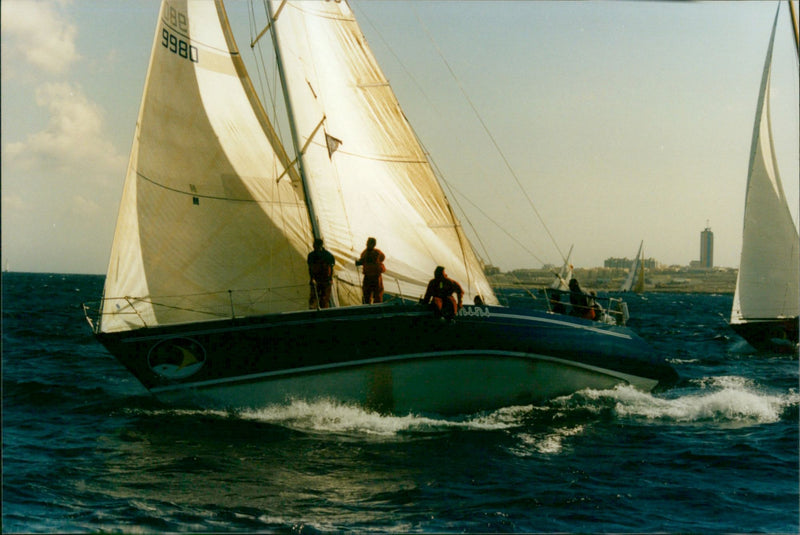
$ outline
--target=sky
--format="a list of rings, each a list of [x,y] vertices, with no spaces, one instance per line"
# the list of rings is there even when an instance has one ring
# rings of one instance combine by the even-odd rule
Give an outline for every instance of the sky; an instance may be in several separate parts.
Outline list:
[[[646,256],[668,265],[686,265],[700,257],[700,232],[709,224],[715,236],[715,266],[738,267],[747,169],[759,84],[777,1],[714,2],[375,1],[352,0],[351,5],[406,114],[446,182],[448,194],[483,260],[506,270],[560,263],[571,246],[574,267],[599,267],[607,257],[633,257],[643,239]],[[104,274],[106,268],[159,7],[156,0],[1,0],[2,97],[2,265],[14,271]],[[798,121],[798,67],[787,3],[782,4],[774,52],[771,97],[773,126],[779,169],[795,222],[798,216],[800,173]],[[252,66],[246,1],[233,1],[226,6],[244,59]]]

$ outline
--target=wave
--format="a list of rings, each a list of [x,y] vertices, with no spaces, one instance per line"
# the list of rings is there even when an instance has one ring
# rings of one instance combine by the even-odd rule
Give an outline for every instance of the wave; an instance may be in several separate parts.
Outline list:
[[[297,430],[316,433],[327,433],[384,437],[414,434],[432,434],[454,430],[473,430],[492,431],[508,429],[521,425],[525,414],[529,411],[530,407],[510,407],[489,413],[482,413],[456,418],[412,414],[404,415],[386,415],[364,409],[358,406],[340,403],[332,400],[306,401],[296,400],[287,405],[274,406],[259,410],[243,411],[239,413],[241,418],[282,425]]]
[[[304,433],[363,439],[396,439],[428,437],[456,431],[483,432],[511,432],[528,448],[543,453],[558,453],[566,438],[579,434],[598,420],[622,420],[644,424],[688,424],[742,427],[774,423],[797,413],[800,397],[796,391],[772,393],[763,390],[751,380],[736,376],[722,376],[690,380],[685,387],[660,394],[645,393],[630,386],[621,386],[607,390],[586,390],[556,399],[544,405],[512,406],[493,411],[455,417],[422,414],[388,415],[370,411],[359,406],[328,400],[307,401],[297,400],[260,409],[234,411],[166,408],[142,408],[133,411],[151,416],[190,417],[207,417],[269,424]]]
[[[685,424],[712,424],[730,426],[748,426],[774,423],[780,421],[789,409],[796,409],[800,401],[800,395],[795,391],[779,394],[768,392],[760,388],[751,379],[735,376],[721,376],[690,380],[687,387],[670,391],[668,397],[641,392],[629,386],[620,386],[612,390],[597,391],[587,390],[556,401],[566,407],[580,406],[584,409],[598,411],[611,409],[617,418]]]

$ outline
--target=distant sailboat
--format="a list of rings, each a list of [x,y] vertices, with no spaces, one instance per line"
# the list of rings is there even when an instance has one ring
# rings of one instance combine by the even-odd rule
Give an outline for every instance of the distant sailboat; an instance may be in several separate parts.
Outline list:
[[[634,259],[630,270],[626,279],[621,286],[620,291],[625,292],[631,291],[637,293],[642,293],[644,290],[644,268],[643,245],[643,241],[641,241],[638,251]]]
[[[547,312],[501,307],[425,155],[346,2],[268,2],[269,30],[274,46],[286,104],[279,120],[291,126],[291,150],[285,149],[255,91],[240,56],[222,2],[164,1],[161,7],[99,314],[86,313],[98,340],[152,393],[165,402],[213,407],[255,408],[294,400],[330,399],[387,412],[464,413],[541,400],[587,388],[607,388],[626,382],[648,391],[676,380],[676,372],[630,329]],[[361,305],[360,278],[354,263],[368,236],[374,236],[387,256],[384,283],[387,299],[379,305]],[[332,308],[309,310],[309,278],[306,256],[315,238],[322,238],[335,259]],[[442,321],[418,301],[439,264],[464,287],[464,305],[454,322]]]
[[[557,277],[550,286],[551,290],[569,291],[569,282],[573,277],[573,267],[570,261],[572,252],[574,245],[571,245],[568,254],[560,271],[553,274]]]
[[[771,62],[780,5],[776,14],[763,71],[755,117],[748,171],[741,256],[730,322],[731,327],[757,349],[770,349],[783,346],[795,346],[798,341],[798,305],[800,281],[800,245],[779,174],[772,138],[769,102]]]

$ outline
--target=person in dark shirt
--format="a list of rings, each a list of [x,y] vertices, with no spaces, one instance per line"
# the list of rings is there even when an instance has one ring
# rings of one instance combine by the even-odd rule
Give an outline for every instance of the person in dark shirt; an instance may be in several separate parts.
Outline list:
[[[560,314],[566,314],[566,307],[561,300],[561,292],[558,290],[549,290],[549,299],[550,305],[552,312]]]
[[[334,256],[324,248],[322,239],[317,237],[314,241],[313,250],[307,255],[307,260],[310,282],[310,287],[309,308],[328,308],[330,305],[333,269],[335,262]]]
[[[356,266],[362,266],[362,272],[364,276],[362,284],[362,304],[381,303],[384,291],[382,280],[382,274],[385,270],[384,264],[385,256],[383,252],[376,248],[376,239],[373,237],[369,237],[366,243],[366,248],[355,262]]]
[[[444,267],[439,266],[435,269],[434,278],[429,281],[426,291],[421,303],[426,305],[430,303],[436,316],[445,319],[454,320],[455,316],[462,306],[463,291],[459,283],[447,276]],[[456,294],[457,300],[453,295]]]
[[[587,319],[594,319],[595,311],[590,305],[588,297],[582,290],[579,285],[577,279],[573,278],[569,281],[570,297],[570,302],[572,306],[570,311],[570,315]]]

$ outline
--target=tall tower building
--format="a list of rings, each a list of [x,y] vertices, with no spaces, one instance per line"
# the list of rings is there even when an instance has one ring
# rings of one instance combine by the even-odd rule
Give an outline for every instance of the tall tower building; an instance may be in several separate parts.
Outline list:
[[[709,268],[713,268],[713,246],[714,236],[707,221],[707,227],[701,232],[700,255],[700,263],[701,267]]]

